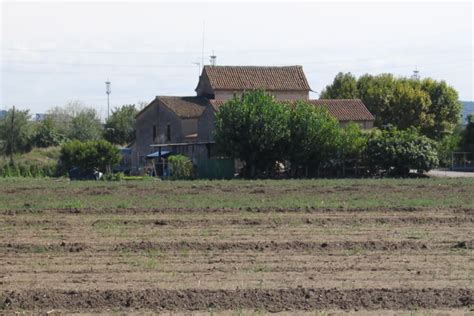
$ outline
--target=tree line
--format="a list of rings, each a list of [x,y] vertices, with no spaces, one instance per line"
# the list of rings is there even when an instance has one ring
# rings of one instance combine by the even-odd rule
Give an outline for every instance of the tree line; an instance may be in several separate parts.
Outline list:
[[[34,147],[43,148],[60,145],[68,141],[92,141],[104,139],[113,144],[126,145],[132,142],[135,138],[134,121],[139,109],[134,105],[125,105],[115,109],[106,121],[102,123],[95,109],[86,107],[79,102],[71,102],[63,107],[55,107],[49,110],[41,121],[37,122],[31,120],[29,110],[19,110],[11,107],[0,121],[0,152],[5,155],[28,152]]]
[[[336,170],[344,170],[347,161],[360,163],[365,167],[361,172],[367,175],[385,174],[406,176],[413,169],[427,171],[439,165],[440,158],[439,152],[443,149],[443,138],[437,138],[435,133],[427,134],[425,129],[419,124],[408,124],[388,119],[378,118],[385,124],[378,123],[379,128],[375,128],[368,131],[363,130],[355,122],[342,129],[336,118],[332,117],[324,106],[317,107],[303,101],[291,103],[278,101],[271,95],[263,91],[251,91],[235,97],[221,106],[216,114],[215,141],[220,154],[227,157],[240,159],[244,164],[243,176],[252,177],[270,177],[276,174],[278,169],[284,168],[288,176],[316,176]],[[448,128],[450,122],[438,122],[442,116],[436,116],[434,126],[444,126]],[[473,142],[468,140],[472,126],[468,126],[464,134],[464,143]],[[455,132],[452,130],[442,132],[450,136]],[[325,91],[334,90],[331,85]],[[344,99],[355,96],[343,95]],[[328,92],[324,92],[322,96],[326,96]]]
[[[49,110],[41,121],[32,121],[28,110],[19,110],[14,107],[10,108],[0,120],[0,176],[56,176],[64,174],[73,166],[80,167],[86,169],[93,165],[103,171],[110,170],[110,166],[120,161],[120,155],[116,145],[126,145],[134,141],[135,137],[134,121],[139,109],[134,105],[124,105],[113,110],[109,118],[103,124],[95,109],[85,106],[79,102],[71,102],[62,107],[55,107]],[[105,161],[102,157],[108,157]]]
[[[375,117],[375,128],[369,131],[362,130],[354,123],[343,129],[324,107],[316,107],[303,102],[281,103],[263,91],[253,91],[232,99],[222,106],[216,115],[216,140],[220,153],[224,156],[237,158],[246,163],[244,171],[248,176],[263,175],[273,173],[276,165],[283,166],[291,176],[304,175],[316,175],[329,170],[343,170],[356,160],[370,167],[365,172],[373,174],[382,170],[403,175],[408,168],[426,170],[438,164],[449,165],[452,151],[464,151],[474,153],[474,116],[469,117],[467,126],[460,125],[460,113],[461,107],[456,90],[443,81],[436,81],[429,78],[421,80],[398,78],[390,74],[372,75],[367,74],[357,78],[350,73],[339,73],[321,93],[321,99],[345,99],[360,98]],[[9,158],[27,153],[35,156],[40,149],[46,149],[41,153],[51,160],[59,155],[59,150],[48,150],[62,146],[65,152],[74,148],[79,156],[81,143],[87,142],[100,153],[100,148],[111,148],[99,142],[106,141],[116,145],[125,145],[133,142],[135,135],[135,117],[142,105],[127,105],[114,109],[108,119],[103,124],[96,111],[78,102],[71,102],[63,107],[55,107],[49,110],[42,121],[36,122],[31,120],[29,111],[10,108],[0,120],[0,168]],[[33,166],[23,168],[13,166],[7,170],[9,174],[51,174],[51,164],[39,171]],[[72,142],[76,144],[69,148],[64,145]]]

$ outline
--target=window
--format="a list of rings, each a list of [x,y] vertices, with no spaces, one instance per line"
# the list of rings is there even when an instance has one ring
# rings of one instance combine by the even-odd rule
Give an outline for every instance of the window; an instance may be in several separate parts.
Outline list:
[[[157,137],[156,132],[156,125],[153,125],[153,143],[156,139],[156,135]]]
[[[171,128],[170,124],[167,124],[167,135],[166,133],[167,137],[167,141],[171,141]]]

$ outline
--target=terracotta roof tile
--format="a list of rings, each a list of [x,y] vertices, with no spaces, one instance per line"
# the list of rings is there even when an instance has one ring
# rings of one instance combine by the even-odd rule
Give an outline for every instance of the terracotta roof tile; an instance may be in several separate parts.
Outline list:
[[[209,103],[209,99],[202,97],[190,97],[168,96],[157,96],[152,102],[138,113],[136,117],[140,116],[147,109],[151,106],[159,102],[165,106],[179,117],[185,119],[193,118],[197,118],[201,116],[206,107]]]
[[[339,121],[373,121],[375,118],[368,110],[364,104],[360,99],[321,99],[319,100],[308,100],[305,102],[318,106],[327,106],[329,113],[335,117]],[[215,111],[227,101],[224,100],[210,100],[211,105]],[[296,101],[292,100],[293,101],[284,101],[293,103]]]
[[[271,91],[307,91],[311,90],[301,66],[286,66],[282,67],[256,66],[205,66],[203,72],[209,79],[211,86],[214,90],[242,90],[263,89]]]
[[[375,120],[374,116],[371,114],[364,104],[360,99],[321,99],[317,100],[309,100],[310,103],[319,106],[327,106],[329,113],[335,117],[340,121],[371,121]]]

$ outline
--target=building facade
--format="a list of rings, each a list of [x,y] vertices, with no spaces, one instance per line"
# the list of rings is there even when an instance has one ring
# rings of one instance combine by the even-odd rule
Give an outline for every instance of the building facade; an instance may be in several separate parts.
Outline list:
[[[374,117],[359,99],[342,100],[309,100],[309,93],[311,89],[301,66],[270,67],[252,66],[204,66],[195,91],[198,96],[190,97],[168,96],[158,96],[136,116],[136,140],[132,147],[132,171],[136,171],[145,164],[146,156],[157,151],[158,145],[164,150],[187,155],[195,162],[200,159],[209,159],[212,155],[212,146],[215,123],[214,118],[215,114],[226,101],[247,91],[261,89],[271,94],[278,100],[292,103],[298,100],[306,101],[317,106],[325,106],[332,115],[344,126],[350,122],[356,122],[363,128],[373,128]]]

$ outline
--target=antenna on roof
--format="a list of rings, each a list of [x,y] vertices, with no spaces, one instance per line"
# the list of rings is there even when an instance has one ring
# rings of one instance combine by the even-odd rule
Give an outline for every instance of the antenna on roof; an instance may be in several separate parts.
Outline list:
[[[214,50],[213,53],[210,57],[210,60],[211,66],[215,66],[216,64],[216,60],[217,56],[214,54]]]
[[[203,20],[202,38],[202,49],[201,64],[203,68],[204,66],[204,50],[205,44],[204,46],[205,42],[205,20]]]

